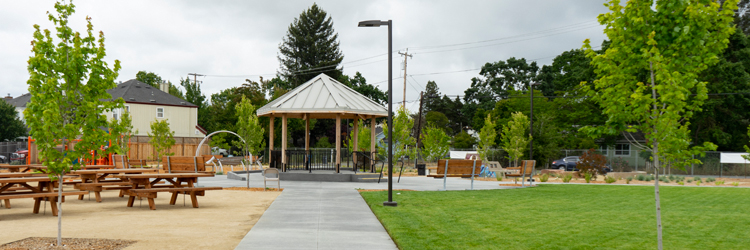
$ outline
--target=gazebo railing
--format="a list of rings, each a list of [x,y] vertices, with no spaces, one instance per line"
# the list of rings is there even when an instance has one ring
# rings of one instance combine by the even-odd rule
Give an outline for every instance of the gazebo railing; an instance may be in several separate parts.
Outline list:
[[[352,154],[356,156],[356,160],[353,160],[354,163],[353,170],[356,174],[360,169],[364,172],[369,172],[374,173],[375,169],[372,163],[372,157],[370,156],[371,152],[363,151],[356,151]],[[374,164],[376,166],[379,160],[375,157]],[[381,160],[381,165],[385,164]]]
[[[333,149],[314,149],[306,150],[286,150],[286,165],[285,170],[308,170],[310,173],[314,170],[335,170],[335,161],[336,151]]]

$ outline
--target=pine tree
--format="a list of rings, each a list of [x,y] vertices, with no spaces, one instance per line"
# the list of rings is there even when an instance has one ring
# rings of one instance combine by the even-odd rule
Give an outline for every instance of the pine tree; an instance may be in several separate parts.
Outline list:
[[[277,57],[281,64],[281,69],[279,74],[289,86],[279,86],[288,89],[293,88],[322,73],[324,73],[335,79],[339,79],[342,74],[342,70],[339,66],[343,59],[343,55],[339,49],[338,34],[334,31],[332,18],[328,16],[326,12],[317,6],[317,4],[313,4],[310,8],[300,14],[299,18],[295,18],[289,27],[286,35],[279,47],[280,55]]]

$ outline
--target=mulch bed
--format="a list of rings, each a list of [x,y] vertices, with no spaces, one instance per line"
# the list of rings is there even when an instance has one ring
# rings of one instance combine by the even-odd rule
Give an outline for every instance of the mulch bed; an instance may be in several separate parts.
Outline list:
[[[20,240],[0,245],[0,249],[90,249],[113,250],[123,249],[137,242],[138,241],[103,239],[83,238],[63,238],[62,241],[63,247],[56,247],[57,239],[56,237],[30,237]]]
[[[263,189],[265,188],[254,187],[250,188],[242,187],[230,187],[228,188],[224,188],[224,190],[231,190],[250,191],[283,191],[284,189],[285,188],[281,188],[281,190],[279,190],[275,188],[269,188],[265,190]]]

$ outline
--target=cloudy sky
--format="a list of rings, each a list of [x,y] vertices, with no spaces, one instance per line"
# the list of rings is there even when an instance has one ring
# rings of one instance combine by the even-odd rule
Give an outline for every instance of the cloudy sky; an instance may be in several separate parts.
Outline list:
[[[429,79],[435,81],[443,94],[462,94],[483,64],[515,57],[534,60],[541,64],[550,64],[553,58],[564,51],[580,48],[584,39],[589,38],[597,46],[605,37],[596,21],[597,15],[607,11],[602,1],[545,1],[539,0],[493,1],[315,1],[332,17],[344,57],[344,73],[352,76],[358,71],[370,82],[387,91],[387,28],[357,28],[358,21],[376,19],[393,20],[393,49],[415,54],[408,60],[406,101],[416,100]],[[312,5],[313,1],[82,1],[74,1],[76,12],[70,20],[75,31],[85,32],[85,16],[91,16],[95,31],[103,31],[106,37],[107,61],[121,60],[123,67],[117,80],[124,81],[134,78],[136,73],[143,70],[153,72],[174,83],[192,73],[204,74],[202,88],[207,95],[241,84],[246,79],[272,78],[280,66],[277,60],[278,46],[294,18]],[[0,0],[0,95],[18,96],[27,92],[27,61],[30,54],[33,25],[38,24],[43,28],[54,28],[46,16],[47,11],[53,12],[54,1],[20,1]],[[402,99],[404,83],[402,65],[403,58],[394,53],[394,102]],[[415,107],[414,103],[407,103],[407,107]]]

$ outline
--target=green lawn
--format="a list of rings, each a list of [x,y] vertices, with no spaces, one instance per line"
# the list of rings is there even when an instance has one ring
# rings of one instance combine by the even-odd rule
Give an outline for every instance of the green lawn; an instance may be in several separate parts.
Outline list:
[[[541,185],[533,188],[506,190],[462,191],[398,191],[401,195],[394,194],[394,200],[398,202],[398,207],[383,207],[382,202],[387,200],[387,192],[363,192],[362,195],[400,249],[630,249],[656,249],[656,229],[653,187],[634,186],[580,185]],[[750,188],[681,187],[661,187],[662,216],[665,249],[750,249]]]

